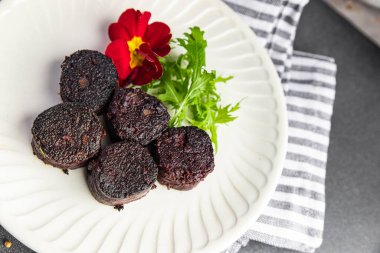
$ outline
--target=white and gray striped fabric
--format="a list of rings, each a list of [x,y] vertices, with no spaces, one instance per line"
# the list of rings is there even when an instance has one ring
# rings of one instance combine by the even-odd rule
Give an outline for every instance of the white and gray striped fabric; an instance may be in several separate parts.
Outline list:
[[[288,148],[282,176],[271,200],[257,221],[252,221],[252,227],[224,253],[235,253],[250,240],[254,240],[275,246],[305,252],[313,252],[321,245],[323,232],[325,207],[325,174],[329,137],[335,92],[335,82],[336,66],[332,58],[294,51],[293,44],[297,26],[303,7],[307,4],[307,0],[224,0],[252,29],[267,49],[276,67],[282,82],[286,97],[289,123],[289,133]]]

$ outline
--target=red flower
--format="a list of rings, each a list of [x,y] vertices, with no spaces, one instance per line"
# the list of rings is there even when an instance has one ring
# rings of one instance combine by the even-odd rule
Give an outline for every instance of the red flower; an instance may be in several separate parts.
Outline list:
[[[109,35],[111,42],[104,53],[111,58],[117,69],[119,77],[119,86],[125,86],[131,83],[135,85],[143,85],[149,83],[153,80],[158,79],[162,76],[162,67],[157,57],[167,56],[171,49],[169,43],[172,36],[170,32],[170,28],[165,24],[161,22],[156,22],[148,24],[151,16],[151,12],[143,12],[133,9],[128,9],[121,14],[117,23],[114,23],[109,26]]]

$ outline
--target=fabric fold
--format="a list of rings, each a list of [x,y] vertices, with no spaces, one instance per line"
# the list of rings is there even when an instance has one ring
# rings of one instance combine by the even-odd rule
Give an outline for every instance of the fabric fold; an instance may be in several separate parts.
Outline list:
[[[268,52],[280,77],[286,98],[289,126],[288,149],[281,178],[272,198],[257,221],[253,221],[250,229],[225,252],[230,253],[236,253],[251,240],[262,242],[273,246],[305,252],[313,252],[322,244],[325,208],[325,186],[326,166],[332,115],[335,96],[336,76],[336,65],[333,58],[293,50],[293,44],[298,23],[303,9],[308,1],[302,0],[286,0],[282,1],[270,0],[225,0],[226,4],[230,6],[252,29]]]

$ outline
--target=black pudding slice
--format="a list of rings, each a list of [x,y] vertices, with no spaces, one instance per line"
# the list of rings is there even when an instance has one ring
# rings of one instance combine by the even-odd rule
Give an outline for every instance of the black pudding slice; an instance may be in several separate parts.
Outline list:
[[[145,148],[136,142],[132,141],[124,141],[107,146],[100,154],[97,158],[93,159],[89,164],[88,169],[88,183],[90,191],[96,200],[104,204],[119,207],[127,203],[144,197],[154,185],[157,178],[158,169],[153,159]]]
[[[111,60],[107,57],[99,52],[90,50],[80,50],[65,59],[61,66],[62,70],[60,81],[60,93],[61,97],[64,102],[75,102],[89,107],[98,113],[105,107],[111,98],[114,90],[118,83],[118,76],[117,71]]]
[[[45,163],[49,164],[62,169],[75,169],[86,165],[89,159],[97,155],[100,149],[102,136],[104,131],[100,121],[91,109],[75,103],[62,103],[48,109],[37,116],[32,127],[32,146],[34,154]]]
[[[201,181],[214,170],[214,155],[211,140],[206,132],[196,127],[190,126],[187,127],[171,128],[160,136],[157,140],[156,144],[155,157],[159,168],[158,181],[167,187],[179,190],[189,190],[196,186]]]
[[[163,131],[167,129],[170,116],[166,108],[158,99],[153,96],[149,95],[140,89],[134,89],[128,88],[126,89],[117,89],[108,107],[107,116],[108,122],[111,126],[111,132],[122,140],[128,140],[126,139],[134,140],[143,145],[147,145],[158,137]]]

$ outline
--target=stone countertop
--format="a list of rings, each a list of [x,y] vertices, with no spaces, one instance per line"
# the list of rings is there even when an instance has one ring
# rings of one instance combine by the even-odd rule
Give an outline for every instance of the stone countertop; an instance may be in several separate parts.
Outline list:
[[[297,50],[326,55],[334,57],[338,65],[337,85],[337,94],[332,124],[331,141],[327,166],[326,195],[327,203],[324,241],[322,247],[315,253],[331,253],[335,252],[356,253],[380,253],[380,102],[380,49],[353,28],[349,23],[339,16],[319,0],[310,0],[310,4],[306,8],[301,21],[295,44]],[[295,252],[272,247],[255,242],[251,242],[239,253],[290,253]],[[32,253],[0,226],[0,240],[10,239],[14,245],[9,249],[5,249],[1,244],[0,253]]]

